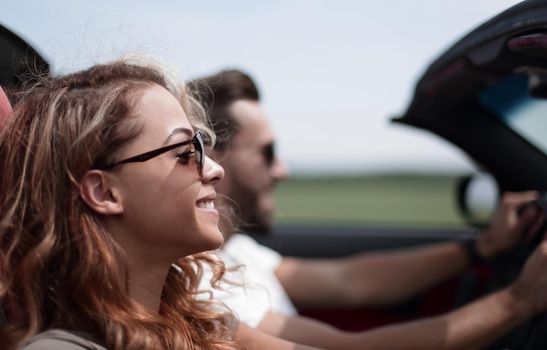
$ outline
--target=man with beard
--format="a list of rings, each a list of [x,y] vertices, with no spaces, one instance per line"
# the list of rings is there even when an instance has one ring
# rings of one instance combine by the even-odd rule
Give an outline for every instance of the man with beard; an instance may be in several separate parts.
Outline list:
[[[506,295],[496,293],[456,311],[441,316],[360,333],[347,333],[315,320],[299,316],[295,307],[358,307],[390,305],[403,301],[480,261],[508,251],[537,231],[543,219],[538,211],[530,209],[518,216],[517,211],[525,203],[537,197],[536,192],[506,194],[490,226],[478,239],[465,242],[447,242],[415,248],[379,253],[365,253],[338,259],[304,259],[282,256],[242,233],[225,232],[225,245],[219,253],[228,266],[243,267],[229,274],[235,283],[224,285],[224,292],[214,292],[214,296],[223,300],[239,317],[242,321],[267,333],[299,343],[329,348],[354,348],[358,347],[383,348],[437,349],[481,347],[489,343],[519,323],[523,318],[518,309],[508,305]],[[245,232],[270,233],[275,209],[273,193],[278,182],[288,178],[288,168],[274,152],[274,135],[259,102],[259,92],[251,78],[238,70],[228,70],[191,82],[190,87],[203,103],[210,116],[218,138],[212,157],[225,168],[225,178],[217,185],[217,191],[233,200]],[[539,294],[527,297],[530,303],[535,299],[544,299]]]

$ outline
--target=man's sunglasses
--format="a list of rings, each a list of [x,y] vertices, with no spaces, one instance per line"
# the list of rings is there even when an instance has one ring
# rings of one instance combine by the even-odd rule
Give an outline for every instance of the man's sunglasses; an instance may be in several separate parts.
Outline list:
[[[272,166],[275,156],[275,146],[273,142],[262,147],[261,152],[265,162],[268,166]]]
[[[150,151],[116,162],[95,167],[100,170],[108,170],[122,164],[134,162],[144,162],[149,160],[171,150],[187,145],[192,144],[193,149],[190,153],[194,155],[199,175],[202,176],[203,168],[205,159],[204,152],[204,145],[202,136],[199,130],[195,132],[195,133],[192,139],[181,142]],[[182,155],[187,156],[189,152],[186,152]]]

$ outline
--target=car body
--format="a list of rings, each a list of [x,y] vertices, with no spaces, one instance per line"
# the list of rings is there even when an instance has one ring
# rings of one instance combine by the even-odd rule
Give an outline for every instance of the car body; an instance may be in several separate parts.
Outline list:
[[[32,47],[29,43],[13,32],[0,24],[0,85],[6,90],[15,89],[19,87],[34,74],[49,74],[50,68],[49,64],[45,58]]]

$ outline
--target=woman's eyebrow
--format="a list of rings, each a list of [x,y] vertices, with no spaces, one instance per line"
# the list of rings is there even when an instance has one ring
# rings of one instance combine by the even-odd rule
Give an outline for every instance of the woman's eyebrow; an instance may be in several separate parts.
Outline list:
[[[167,145],[172,138],[174,136],[182,133],[187,135],[188,137],[192,137],[194,133],[191,129],[183,127],[179,127],[172,130],[168,137],[166,139],[164,143],[164,145]]]

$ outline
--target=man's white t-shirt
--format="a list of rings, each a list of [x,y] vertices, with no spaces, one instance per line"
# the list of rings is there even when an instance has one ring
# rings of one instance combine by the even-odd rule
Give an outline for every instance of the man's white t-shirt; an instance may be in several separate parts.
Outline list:
[[[257,327],[268,311],[289,315],[293,315],[297,313],[295,308],[276,276],[275,271],[282,259],[281,255],[273,250],[260,244],[248,236],[241,234],[236,234],[229,238],[222,248],[217,251],[217,255],[223,260],[228,268],[235,268],[237,269],[226,273],[225,280],[221,284],[222,289],[212,289],[213,298],[222,302],[228,306],[241,321],[252,327]],[[202,280],[201,289],[210,289],[209,281],[211,276],[206,274],[205,278]]]

